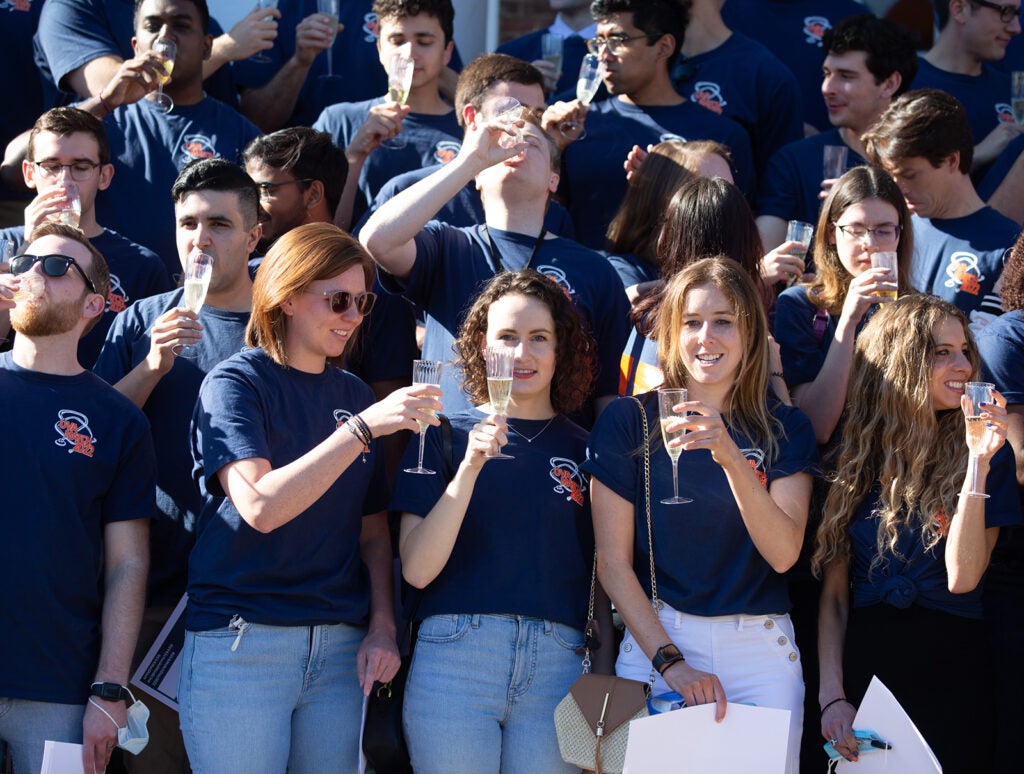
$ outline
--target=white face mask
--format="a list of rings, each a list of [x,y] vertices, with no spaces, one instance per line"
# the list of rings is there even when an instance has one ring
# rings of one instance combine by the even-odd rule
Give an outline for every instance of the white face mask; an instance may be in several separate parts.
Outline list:
[[[117,726],[116,720],[101,706],[90,697],[89,702],[106,715],[118,728],[118,746],[131,754],[137,755],[145,749],[149,740],[147,724],[150,714],[148,707],[134,696],[129,689],[128,693],[132,700],[132,704],[128,706],[126,714],[126,727]]]

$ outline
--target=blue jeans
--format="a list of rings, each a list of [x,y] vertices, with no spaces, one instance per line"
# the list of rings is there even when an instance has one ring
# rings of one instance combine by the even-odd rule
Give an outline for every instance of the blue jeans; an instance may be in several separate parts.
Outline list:
[[[582,632],[560,623],[534,618],[499,615],[441,615],[427,618],[420,626],[404,702],[404,726],[414,770],[419,774],[512,774],[531,772],[578,774],[578,768],[562,762],[554,730],[553,711],[582,671],[582,659],[575,651],[583,642]]]
[[[85,705],[74,705],[6,698],[0,698],[0,739],[8,743],[11,753],[15,772],[28,772],[32,774],[41,770],[45,740],[82,744],[83,736],[83,720]]]
[[[356,653],[366,633],[364,629],[343,624],[314,626],[278,627],[251,624],[239,638],[239,631],[225,629],[186,633],[178,691],[180,723],[194,774],[310,774],[356,771],[358,762],[361,709],[363,698],[356,672]]]

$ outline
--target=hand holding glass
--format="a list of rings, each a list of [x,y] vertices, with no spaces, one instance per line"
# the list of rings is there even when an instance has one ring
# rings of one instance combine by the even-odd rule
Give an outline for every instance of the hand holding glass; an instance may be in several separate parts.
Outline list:
[[[396,54],[392,56],[388,72],[388,89],[387,100],[400,106],[404,106],[407,102],[412,83],[415,66],[414,60],[401,54]],[[395,150],[406,147],[406,141],[401,135],[383,140],[381,146]]]
[[[883,268],[889,270],[891,277],[891,282],[898,285],[898,253],[889,251],[871,253],[871,264],[872,268]],[[898,290],[877,291],[875,295],[885,298],[896,299],[898,295]]]
[[[663,388],[658,390],[659,416],[661,433],[665,448],[671,460],[673,475],[673,497],[660,500],[661,504],[682,504],[694,502],[690,498],[680,497],[678,491],[678,461],[683,449],[680,445],[670,446],[670,442],[683,436],[686,432],[683,428],[670,431],[667,428],[669,424],[683,418],[673,410],[676,405],[687,401],[687,390],[683,388]]]
[[[507,410],[511,397],[515,357],[515,347],[499,345],[486,348],[484,352],[489,400],[493,412],[498,415],[507,416]],[[515,459],[510,455],[500,451],[496,454],[487,454],[488,459]]]
[[[562,72],[564,40],[560,35],[549,33],[545,33],[541,39],[541,58],[545,61],[551,64],[554,71],[553,81],[549,85],[548,91],[554,91]]]
[[[167,38],[157,38],[152,45],[152,51],[160,57],[160,64],[162,68],[157,74],[158,83],[156,92],[148,97],[161,112],[169,112],[174,108],[174,103],[170,96],[163,92],[163,86],[170,80],[174,67],[177,54],[177,46],[173,41]]]
[[[262,10],[269,10],[278,8],[278,0],[257,0],[256,8]],[[260,52],[250,57],[250,61],[263,64],[273,61],[265,54]],[[269,21],[273,20],[273,16],[266,16],[261,21]]]
[[[327,76],[333,76],[333,64],[332,51],[337,31],[339,12],[339,0],[318,0],[318,12],[328,17],[328,22],[332,27],[330,44],[327,48]]]
[[[212,274],[213,260],[210,255],[194,250],[189,256],[185,269],[183,287],[184,291],[183,306],[198,315],[205,301]],[[188,345],[181,348],[178,355],[188,357],[195,357],[197,353],[195,345]]]
[[[65,201],[60,210],[54,219],[61,224],[79,228],[82,208],[79,185],[67,179],[62,185],[65,193],[64,197]]]
[[[412,380],[413,384],[427,384],[440,386],[440,378],[442,366],[441,361],[425,360],[414,360]],[[419,439],[418,463],[415,468],[406,468],[403,472],[418,474],[435,474],[435,471],[423,467],[423,460],[425,444],[425,435],[428,424],[422,420],[417,420],[420,428]],[[420,409],[426,413],[434,415],[434,409]]]
[[[506,149],[512,149],[523,142],[523,133],[521,128],[516,125],[522,119],[523,107],[519,101],[512,97],[500,97],[489,101],[484,112],[485,119],[499,126],[503,129],[515,132],[514,136],[504,132],[497,140],[499,147]]]
[[[814,232],[814,228],[812,224],[796,220],[790,220],[787,225],[787,229],[786,240],[799,242],[802,246],[802,249],[797,248],[790,251],[790,255],[797,257],[806,262],[806,255],[811,244]],[[794,276],[790,278],[788,285],[793,285],[799,277]]]
[[[968,494],[973,497],[989,498],[987,494],[978,491],[978,463],[981,452],[984,448],[987,429],[987,420],[981,416],[985,409],[983,403],[991,404],[995,401],[992,392],[994,385],[990,383],[980,382],[966,382],[965,387],[965,393],[967,405],[965,409],[967,432],[967,442],[970,453],[968,471],[971,481],[971,488]]]

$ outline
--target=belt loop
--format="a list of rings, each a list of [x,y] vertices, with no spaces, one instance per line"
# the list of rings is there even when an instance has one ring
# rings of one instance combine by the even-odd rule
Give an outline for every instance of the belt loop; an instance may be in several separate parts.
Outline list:
[[[547,619],[541,619],[544,627],[544,634],[550,636],[553,631],[553,626],[552,621]]]
[[[683,613],[677,610],[675,613],[675,622],[674,626],[677,631],[682,628]]]
[[[737,616],[737,631],[743,631],[744,626],[744,622],[745,616],[741,614]]]
[[[480,629],[481,615],[479,614],[473,614],[471,617],[471,625],[473,629]]]

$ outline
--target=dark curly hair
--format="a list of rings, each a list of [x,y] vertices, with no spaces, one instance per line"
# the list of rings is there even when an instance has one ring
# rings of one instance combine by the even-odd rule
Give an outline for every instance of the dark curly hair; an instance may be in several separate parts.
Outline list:
[[[1012,311],[1024,309],[1024,235],[1021,235],[1004,258],[1004,267],[1001,277],[1001,287],[1000,294],[1003,311]]]
[[[423,14],[436,18],[439,22],[443,32],[445,45],[453,39],[453,22],[455,13],[451,0],[375,0],[371,9],[377,16],[378,22],[383,19],[402,19],[417,16]]]
[[[456,364],[462,368],[464,376],[463,390],[474,402],[483,403],[488,400],[486,372],[482,351],[487,329],[487,317],[490,306],[505,295],[521,295],[537,299],[549,308],[555,325],[556,349],[556,366],[550,389],[552,407],[559,413],[571,412],[581,408],[590,396],[596,368],[595,343],[569,298],[556,282],[531,268],[513,272],[502,272],[493,278],[474,302],[461,327],[455,344],[458,355]]]

